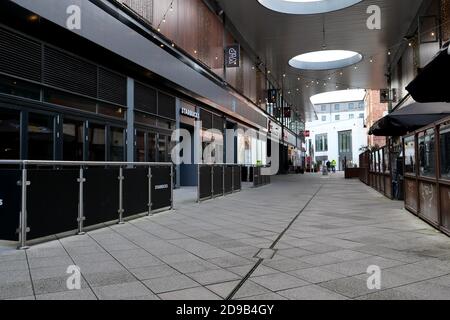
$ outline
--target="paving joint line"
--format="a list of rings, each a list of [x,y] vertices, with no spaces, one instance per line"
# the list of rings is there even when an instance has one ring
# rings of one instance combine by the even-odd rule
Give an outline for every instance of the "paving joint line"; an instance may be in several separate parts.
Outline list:
[[[319,188],[316,191],[310,198],[304,206],[300,211],[291,221],[288,225],[279,235],[272,244],[270,248],[271,249],[273,249],[278,243],[284,235],[300,216],[310,204],[323,188],[323,184],[320,184]],[[261,264],[264,260],[265,259],[260,258],[256,264],[254,266],[246,275],[227,297],[226,300],[231,300],[247,281],[256,270]]]

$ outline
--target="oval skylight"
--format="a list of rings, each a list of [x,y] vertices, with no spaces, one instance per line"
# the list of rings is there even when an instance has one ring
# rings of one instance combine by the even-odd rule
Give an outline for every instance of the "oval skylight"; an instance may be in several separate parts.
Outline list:
[[[261,4],[267,8],[276,11],[284,13],[293,14],[316,14],[329,12],[338,10],[349,7],[362,1],[363,0],[258,0],[260,4]]]
[[[360,53],[352,51],[340,50],[321,50],[300,55],[293,58],[288,63],[293,67],[298,69],[309,70],[329,70],[343,68],[357,63],[361,61],[363,57]]]

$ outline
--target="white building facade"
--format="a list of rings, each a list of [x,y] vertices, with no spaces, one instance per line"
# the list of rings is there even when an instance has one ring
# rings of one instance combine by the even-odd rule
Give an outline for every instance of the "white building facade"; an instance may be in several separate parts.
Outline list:
[[[345,164],[349,167],[359,166],[359,156],[361,149],[367,145],[367,128],[365,128],[365,101],[351,101],[349,102],[340,102],[316,105],[314,106],[317,114],[318,120],[306,123],[306,130],[310,132],[306,142],[307,150],[307,155],[313,163],[321,162],[324,164],[328,161],[336,161],[338,170],[344,170]]]

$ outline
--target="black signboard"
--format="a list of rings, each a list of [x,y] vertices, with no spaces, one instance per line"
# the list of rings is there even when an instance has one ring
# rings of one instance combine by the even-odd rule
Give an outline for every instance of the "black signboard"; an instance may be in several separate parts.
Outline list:
[[[238,44],[233,44],[235,45],[231,45],[226,48],[225,57],[226,68],[239,68],[240,66],[240,45]]]

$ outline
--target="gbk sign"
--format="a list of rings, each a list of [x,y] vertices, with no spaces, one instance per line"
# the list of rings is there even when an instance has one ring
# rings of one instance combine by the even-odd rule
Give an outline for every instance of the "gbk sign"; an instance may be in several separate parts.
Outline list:
[[[229,68],[239,68],[240,66],[240,48],[239,44],[235,44],[227,47],[225,56],[226,62],[226,67]]]

